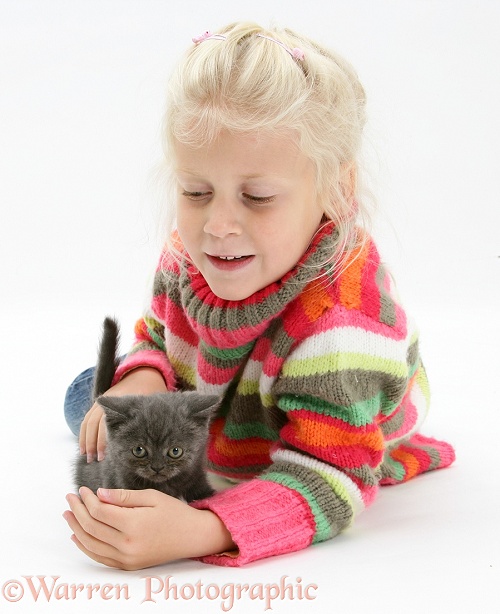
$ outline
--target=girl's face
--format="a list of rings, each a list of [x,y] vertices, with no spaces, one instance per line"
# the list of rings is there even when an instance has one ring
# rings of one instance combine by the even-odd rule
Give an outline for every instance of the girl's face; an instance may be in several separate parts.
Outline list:
[[[178,187],[177,210],[177,228],[184,247],[216,296],[226,300],[242,300],[282,277],[301,259],[320,223],[323,213],[317,201],[313,165],[289,138],[248,134],[243,136],[222,132],[216,141],[205,147],[195,148],[179,143],[175,147],[176,174]]]

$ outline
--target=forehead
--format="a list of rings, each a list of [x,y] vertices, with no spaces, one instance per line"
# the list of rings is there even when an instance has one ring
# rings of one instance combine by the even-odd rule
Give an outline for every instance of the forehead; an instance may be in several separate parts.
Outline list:
[[[309,160],[300,150],[292,133],[285,134],[253,133],[236,134],[223,130],[212,142],[196,147],[178,142],[174,144],[175,169],[180,174],[184,173],[202,177],[223,172],[238,178],[251,179],[266,177],[293,179],[303,175],[312,164]]]

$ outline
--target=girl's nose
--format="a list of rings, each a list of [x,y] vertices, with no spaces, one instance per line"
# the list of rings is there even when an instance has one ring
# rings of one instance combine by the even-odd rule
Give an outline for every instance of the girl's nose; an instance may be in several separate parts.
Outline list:
[[[242,224],[240,218],[239,203],[233,202],[220,198],[213,197],[207,209],[207,218],[204,227],[204,232],[219,238],[222,238],[228,235],[240,235],[242,231]]]

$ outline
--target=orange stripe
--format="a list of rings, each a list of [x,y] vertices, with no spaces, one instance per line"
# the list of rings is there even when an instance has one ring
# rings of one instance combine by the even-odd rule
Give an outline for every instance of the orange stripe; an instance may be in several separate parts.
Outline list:
[[[260,440],[256,438],[248,438],[240,441],[228,439],[223,433],[224,419],[218,419],[213,422],[210,428],[211,436],[215,450],[220,454],[226,457],[237,457],[243,454],[248,455],[269,455],[269,451],[271,443],[265,440]]]
[[[361,248],[354,250],[351,256],[347,261],[346,265],[346,269],[340,280],[339,296],[341,304],[348,309],[359,309],[361,306],[362,279],[362,274],[368,255],[368,245]]]
[[[381,431],[377,428],[370,432],[364,431],[359,431],[350,433],[331,425],[323,424],[319,424],[309,420],[304,420],[294,419],[295,429],[295,435],[298,440],[310,446],[322,447],[337,446],[356,446],[360,445],[368,447],[376,451],[382,451],[384,448],[384,441]]]
[[[322,284],[316,280],[314,280],[307,285],[300,297],[301,304],[308,319],[312,322],[318,319],[324,312],[332,307],[334,303],[332,298]]]
[[[135,334],[139,334],[144,333],[147,329],[147,328],[143,319],[138,319],[135,324],[134,329]]]
[[[395,460],[403,464],[406,470],[406,474],[403,481],[409,480],[420,472],[420,464],[417,459],[412,453],[408,452],[398,449],[396,449],[389,454]]]

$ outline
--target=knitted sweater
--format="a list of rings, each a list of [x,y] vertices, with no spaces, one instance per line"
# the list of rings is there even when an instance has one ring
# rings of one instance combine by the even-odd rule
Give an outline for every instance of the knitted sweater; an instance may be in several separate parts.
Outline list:
[[[332,251],[337,232],[330,225],[318,233],[299,264],[280,280],[241,301],[226,301],[214,296],[200,272],[164,252],[156,273],[150,310],[136,325],[136,344],[117,372],[116,381],[138,366],[152,366],[161,372],[169,389],[192,390],[222,396],[221,408],[211,425],[207,455],[209,471],[243,482],[192,505],[215,512],[229,529],[238,551],[203,557],[202,561],[235,567],[260,558],[294,551],[333,537],[350,525],[356,515],[373,502],[380,485],[402,482],[422,472],[447,466],[455,459],[452,447],[417,433],[428,409],[429,392],[426,374],[419,355],[417,334],[394,294],[390,278],[371,239],[351,255],[344,272],[334,280],[327,275],[318,278],[319,266]]]

